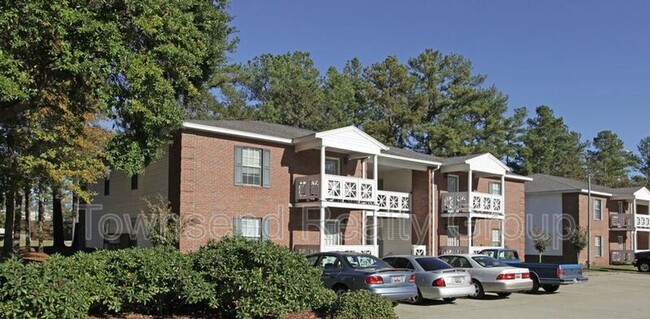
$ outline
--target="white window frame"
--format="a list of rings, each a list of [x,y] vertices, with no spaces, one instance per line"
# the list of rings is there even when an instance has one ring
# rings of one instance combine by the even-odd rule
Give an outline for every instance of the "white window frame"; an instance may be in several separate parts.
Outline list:
[[[603,208],[602,206],[603,204],[601,199],[594,199],[592,204],[593,208],[594,220],[603,220]],[[596,203],[598,203],[598,211],[596,208]]]
[[[332,157],[326,157],[325,163],[326,163],[325,167],[326,169],[326,174],[331,175],[341,175],[341,162],[340,158]],[[335,173],[327,172],[327,163],[328,161],[335,162],[336,162],[336,171]]]
[[[503,191],[501,182],[490,181],[488,184],[488,190],[489,194],[494,195],[503,195]],[[493,185],[499,186],[498,187],[498,193],[494,193],[493,190]]]
[[[460,227],[457,225],[447,225],[447,246],[453,247],[457,247],[460,246]],[[452,229],[456,229],[453,232]]]
[[[261,241],[262,237],[262,218],[252,217],[241,217],[241,227],[240,232],[242,237],[251,240]],[[256,223],[257,225],[252,228],[246,228],[250,227],[249,223],[253,224]],[[256,234],[251,233],[257,228]],[[247,232],[248,229],[248,234]]]
[[[242,147],[242,181],[244,185],[262,185],[263,166],[262,159],[263,155],[263,151],[259,148],[247,147]],[[253,153],[257,155],[258,165],[253,165],[250,163],[246,163],[248,159],[254,161],[256,160],[254,156],[249,155]],[[254,176],[254,173],[250,173],[250,170],[258,170],[258,177]],[[256,177],[260,182],[255,182]]]
[[[618,201],[618,213],[621,214],[625,213],[624,204],[624,202],[620,201]]]
[[[594,244],[595,248],[595,256],[598,257],[603,257],[602,236],[595,236]]]
[[[496,247],[500,247],[501,245],[501,230],[498,228],[492,228],[491,233],[491,240],[492,246]],[[495,234],[496,236],[496,241],[495,238]]]
[[[336,219],[325,220],[325,228],[324,232],[326,237],[326,242],[328,238],[334,238],[335,243],[325,243],[328,245],[335,245],[337,246],[342,245],[342,233],[341,228],[340,221]],[[336,231],[334,233],[330,232],[332,230]],[[329,236],[333,236],[331,237],[327,237]]]
[[[448,174],[446,177],[447,187],[447,191],[450,193],[459,192],[460,190],[460,186],[459,184],[460,180],[458,175]],[[450,183],[449,183],[451,179],[455,179],[456,183],[456,188],[455,190],[451,190],[449,186],[450,186]]]

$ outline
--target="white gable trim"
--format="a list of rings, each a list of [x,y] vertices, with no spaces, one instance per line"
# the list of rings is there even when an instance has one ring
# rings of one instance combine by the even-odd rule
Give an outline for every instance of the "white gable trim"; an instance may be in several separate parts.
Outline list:
[[[199,124],[187,122],[183,122],[183,128],[195,130],[205,132],[215,133],[232,136],[247,138],[258,140],[278,143],[283,144],[292,144],[292,139],[283,138],[248,132],[230,129]]]
[[[472,164],[477,164],[484,161],[488,160],[492,161],[497,164],[508,173],[512,170],[500,160],[490,153],[486,153],[479,156],[475,157],[474,157],[464,162],[470,165],[471,168]]]
[[[604,196],[609,197],[613,196],[613,194],[604,192],[600,192],[592,190],[591,189],[591,194],[594,195]],[[581,193],[585,194],[589,194],[589,190],[587,189],[580,189]]]
[[[515,180],[524,181],[533,181],[534,179],[530,177],[526,176],[518,175],[510,175],[506,174],[505,177],[505,179]]]
[[[315,133],[314,137],[322,139],[334,135],[336,135],[347,132],[353,132],[360,135],[371,143],[376,147],[380,149],[385,151],[389,149],[387,146],[378,141],[374,138],[361,130],[354,126],[349,126],[336,129],[320,132]]]
[[[417,159],[406,157],[389,154],[380,154],[379,157],[394,159],[405,161],[422,164],[428,165],[435,166],[439,167],[443,163],[433,161],[429,161],[425,160]]]
[[[650,190],[649,190],[645,187],[643,187],[636,192],[634,194],[635,199],[645,200],[646,201],[650,201]]]

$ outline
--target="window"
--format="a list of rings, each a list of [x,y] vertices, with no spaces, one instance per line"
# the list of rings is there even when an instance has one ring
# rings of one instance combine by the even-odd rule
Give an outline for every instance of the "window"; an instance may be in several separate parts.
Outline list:
[[[498,247],[501,246],[501,234],[500,229],[492,229],[491,238],[492,236],[492,246]]]
[[[137,190],[138,188],[138,174],[135,174],[131,176],[131,190]]]
[[[458,176],[452,175],[448,175],[447,178],[447,191],[450,192],[458,192],[459,190],[459,180]]]
[[[331,158],[327,157],[325,161],[325,172],[326,174],[335,175],[340,175],[340,160],[337,158]]]
[[[106,178],[104,181],[104,195],[107,196],[110,194],[110,179]]]
[[[496,195],[502,195],[502,186],[500,182],[489,182],[489,194]]]
[[[601,257],[603,256],[602,243],[602,236],[595,236],[595,256],[597,257]]]
[[[240,147],[235,147],[235,185],[255,185],[267,187],[270,187],[270,151],[256,148]]]
[[[251,217],[236,217],[234,221],[234,231],[235,235],[241,236],[247,239],[258,241],[261,240],[269,240],[269,227],[268,220],[266,219]]]
[[[598,199],[594,200],[593,199],[594,218],[596,220],[601,220],[603,219],[602,212],[602,201]]]
[[[449,246],[456,247],[460,245],[459,232],[459,226],[454,226],[448,225],[447,228],[447,246]]]
[[[322,269],[326,271],[330,270],[341,269],[342,267],[341,262],[338,257],[329,255],[323,255],[321,259],[319,265]]]

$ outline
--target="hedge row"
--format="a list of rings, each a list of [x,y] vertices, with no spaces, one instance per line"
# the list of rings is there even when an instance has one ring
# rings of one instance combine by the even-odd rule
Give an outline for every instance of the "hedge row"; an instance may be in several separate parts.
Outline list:
[[[345,294],[337,298],[332,291],[322,287],[319,270],[309,265],[303,256],[269,242],[254,242],[234,237],[211,243],[194,253],[182,254],[175,249],[162,247],[150,249],[137,248],[115,251],[99,251],[92,253],[79,253],[71,257],[53,256],[41,264],[24,264],[15,259],[0,263],[0,312],[3,318],[84,318],[89,314],[117,313],[126,311],[157,315],[196,312],[213,313],[221,318],[251,319],[256,318],[283,318],[286,314],[308,310],[313,310],[333,318],[395,318],[390,302],[367,292]]]

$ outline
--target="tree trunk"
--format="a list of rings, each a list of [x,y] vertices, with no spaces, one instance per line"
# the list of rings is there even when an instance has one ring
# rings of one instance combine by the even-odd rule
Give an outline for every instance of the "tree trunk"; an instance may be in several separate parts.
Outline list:
[[[6,210],[5,223],[5,231],[3,251],[3,256],[9,256],[13,254],[13,237],[14,215],[15,217],[14,210],[15,202],[14,195],[13,191],[7,191],[5,198],[5,206]]]
[[[22,229],[21,225],[22,219],[22,205],[23,203],[21,194],[18,192],[16,192],[15,200],[14,215],[14,232],[13,253],[15,254],[19,253],[20,245],[20,238]]]
[[[44,250],[43,235],[44,231],[44,227],[45,203],[43,199],[42,191],[40,190],[39,189],[39,194],[38,215],[38,251],[42,253]]]
[[[56,251],[61,251],[65,249],[64,234],[63,219],[62,204],[60,191],[54,187],[53,192],[53,246]]]
[[[542,263],[542,253],[540,253],[539,256],[539,263]]]
[[[72,249],[78,249],[80,245],[80,216],[81,211],[80,210],[80,201],[79,196],[73,195],[73,210],[72,233],[72,246],[71,244]]]
[[[30,192],[31,192],[30,188],[26,187],[25,190],[25,196],[24,194],[25,200],[25,210],[24,208],[25,212],[26,232],[27,232],[26,237],[26,243],[25,243],[27,251],[31,251],[32,248],[31,243],[31,231],[32,233],[31,221],[30,214],[31,216],[30,207]]]

